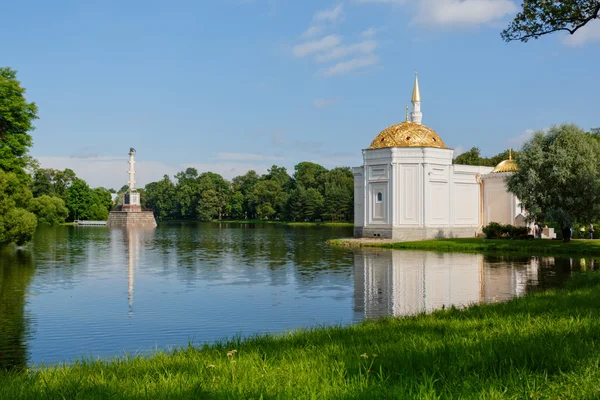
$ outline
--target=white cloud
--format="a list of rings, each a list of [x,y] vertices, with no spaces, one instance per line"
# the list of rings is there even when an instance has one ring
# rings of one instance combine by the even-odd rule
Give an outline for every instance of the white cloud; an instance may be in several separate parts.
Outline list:
[[[62,170],[69,168],[76,172],[77,176],[83,179],[92,187],[102,186],[108,188],[113,188],[117,190],[128,182],[128,169],[127,158],[119,157],[93,157],[89,158],[61,156],[37,156],[42,168],[52,168]],[[159,180],[166,174],[172,176],[181,170],[177,167],[168,165],[160,162],[139,160],[136,161],[136,185],[141,188],[150,182]]]
[[[315,99],[313,102],[313,107],[318,108],[325,108],[332,105],[336,104],[340,102],[340,98],[337,98],[333,99]]]
[[[376,65],[379,61],[378,56],[371,54],[366,56],[354,58],[347,61],[343,61],[336,64],[324,70],[322,74],[326,76],[333,76],[348,73],[353,71],[357,69],[361,69],[370,66]]]
[[[457,145],[454,149],[453,157],[455,158],[460,155],[464,153],[466,151],[464,146],[462,145]]]
[[[331,49],[327,52],[322,54],[318,54],[315,58],[317,62],[327,62],[335,60],[357,54],[371,54],[377,49],[378,45],[377,41],[373,40],[366,40],[355,44],[338,46]]]
[[[316,36],[318,36],[323,32],[324,28],[323,26],[317,25],[313,25],[308,27],[306,31],[301,35],[301,38],[306,39],[312,38]]]
[[[189,167],[197,169],[199,173],[207,172],[211,172],[219,174],[225,179],[230,180],[237,176],[242,175],[251,170],[255,170],[260,175],[266,173],[269,168],[274,164],[272,163],[261,164],[251,163],[222,162],[224,163],[196,163],[184,164],[180,170],[184,170]]]
[[[505,142],[509,145],[512,145],[516,147],[520,147],[527,141],[531,139],[536,131],[532,129],[528,129],[519,135],[515,137],[510,138]]]
[[[570,34],[563,39],[563,43],[568,46],[575,47],[582,46],[589,42],[596,41],[600,41],[600,20],[593,20],[586,25],[582,28],[575,32],[575,34],[571,35]]]
[[[361,31],[361,37],[366,38],[372,38],[377,32],[378,31],[374,28],[370,28],[366,30],[365,29],[362,33]]]
[[[217,154],[217,156],[215,159],[219,160],[236,161],[252,161],[273,160],[282,160],[285,158],[278,156],[266,155],[262,154],[252,153],[234,153],[222,152]]]
[[[304,57],[308,55],[328,50],[339,45],[342,39],[339,35],[329,35],[317,40],[309,41],[297,45],[293,47],[293,53],[295,57],[299,58]]]
[[[419,6],[415,20],[420,23],[426,25],[475,25],[491,23],[503,18],[508,15],[516,13],[518,9],[513,0],[420,0]]]
[[[326,21],[330,22],[334,22],[338,20],[342,17],[343,13],[343,6],[341,3],[336,6],[330,9],[322,10],[316,12],[314,16],[314,20],[320,22]]]

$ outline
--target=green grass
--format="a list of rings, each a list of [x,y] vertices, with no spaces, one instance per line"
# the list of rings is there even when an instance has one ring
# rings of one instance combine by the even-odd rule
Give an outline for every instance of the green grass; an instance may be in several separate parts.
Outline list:
[[[248,223],[271,224],[276,224],[292,226],[329,226],[348,227],[352,227],[355,225],[351,222],[330,222],[326,221],[318,222],[295,222],[275,220],[214,220],[211,222],[222,223]]]
[[[478,399],[595,399],[600,397],[600,273],[590,272],[578,275],[563,289],[537,293],[505,303],[473,306],[465,310],[447,309],[428,315],[363,322],[349,327],[329,327],[275,336],[264,336],[243,340],[234,340],[200,348],[189,347],[168,353],[159,352],[149,357],[128,357],[111,361],[82,360],[71,365],[38,367],[26,371],[0,373],[0,399],[264,399],[271,398],[294,399],[443,399],[447,398]]]
[[[333,239],[326,242],[332,245],[356,247],[377,247],[404,250],[416,250],[450,252],[477,253],[515,253],[537,255],[600,255],[600,240],[572,240],[569,244],[558,240],[516,240],[469,238],[467,239],[440,239],[406,242],[387,243],[346,241],[342,239]]]

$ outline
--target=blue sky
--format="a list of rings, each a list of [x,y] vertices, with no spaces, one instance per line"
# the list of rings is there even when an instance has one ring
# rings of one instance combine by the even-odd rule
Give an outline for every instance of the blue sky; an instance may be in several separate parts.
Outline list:
[[[306,1],[287,0],[69,1],[6,2],[2,7],[0,65],[15,68],[30,100],[37,102],[40,118],[33,133],[35,144],[31,152],[45,167],[72,168],[93,186],[119,187],[127,181],[126,155],[130,146],[137,148],[139,186],[194,165],[201,171],[211,170],[230,178],[253,168],[262,173],[272,164],[286,166],[291,173],[295,164],[306,159],[329,167],[361,165],[361,152],[383,128],[404,120],[405,106],[410,100],[415,71],[419,72],[422,96],[423,123],[437,131],[447,145],[460,151],[477,145],[485,155],[493,155],[509,147],[518,147],[531,131],[564,122],[574,122],[586,129],[599,126],[600,81],[596,77],[600,58],[600,21],[596,21],[572,37],[559,33],[526,43],[504,43],[498,35],[518,9],[516,0],[388,0]]]

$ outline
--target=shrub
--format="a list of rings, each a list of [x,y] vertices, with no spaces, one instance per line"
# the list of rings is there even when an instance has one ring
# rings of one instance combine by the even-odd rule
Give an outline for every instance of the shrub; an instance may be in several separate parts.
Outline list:
[[[483,231],[488,239],[494,239],[498,238],[505,239],[524,239],[528,238],[528,234],[529,230],[527,227],[522,227],[514,226],[509,224],[505,225],[493,222],[483,228]]]

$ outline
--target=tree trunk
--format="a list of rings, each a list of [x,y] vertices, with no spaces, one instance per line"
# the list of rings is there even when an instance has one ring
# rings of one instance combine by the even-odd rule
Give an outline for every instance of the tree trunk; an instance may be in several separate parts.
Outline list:
[[[571,238],[571,232],[570,228],[567,227],[562,229],[563,241],[565,243],[569,243]]]

